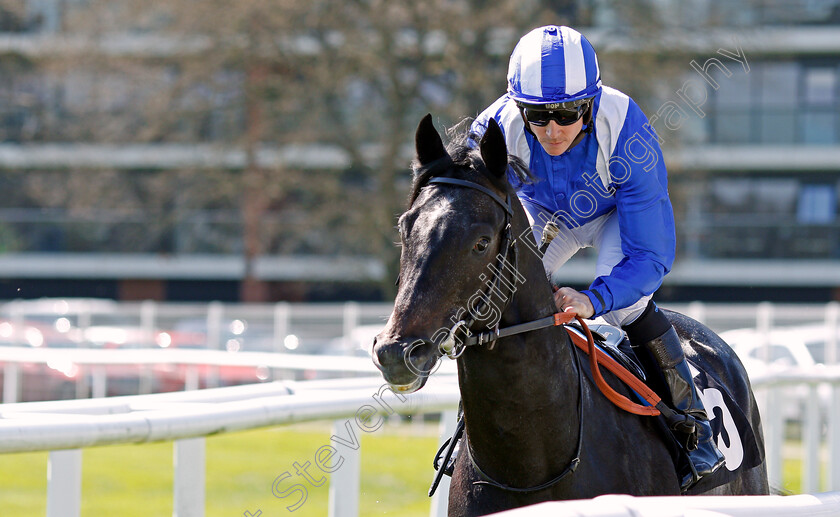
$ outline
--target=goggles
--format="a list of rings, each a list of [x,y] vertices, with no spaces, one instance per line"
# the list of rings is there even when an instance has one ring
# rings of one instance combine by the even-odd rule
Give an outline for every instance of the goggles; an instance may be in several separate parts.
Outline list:
[[[582,118],[589,106],[588,99],[582,102],[545,104],[537,105],[518,103],[520,109],[525,119],[534,126],[544,127],[553,119],[559,126],[567,126],[573,124]]]

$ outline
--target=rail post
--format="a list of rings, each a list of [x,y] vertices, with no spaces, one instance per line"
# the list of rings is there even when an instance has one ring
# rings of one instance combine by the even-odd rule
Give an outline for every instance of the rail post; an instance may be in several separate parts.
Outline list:
[[[811,383],[808,387],[808,396],[805,409],[805,426],[802,438],[804,442],[805,452],[804,460],[802,464],[802,492],[807,493],[815,493],[819,491],[821,457],[820,459],[821,427],[819,401],[817,389],[817,384]]]
[[[347,436],[350,420],[335,420],[333,427],[333,434],[331,440],[331,447],[341,451],[341,456],[340,463],[331,463],[334,468],[330,473],[329,490],[329,517],[358,517],[359,511],[360,476],[361,466],[361,436],[355,435],[355,448],[343,446],[339,447],[335,438]],[[321,456],[321,448],[317,454]]]
[[[173,490],[174,494],[173,509],[173,517],[205,517],[205,478],[206,474],[205,459],[205,437],[194,438],[175,440],[173,447],[173,461],[174,471]]]
[[[276,352],[285,352],[286,349],[283,343],[289,332],[290,312],[290,305],[286,302],[278,302],[274,307],[274,337],[273,350]]]
[[[46,517],[80,517],[81,492],[82,452],[81,448],[71,450],[57,450],[49,452],[47,471],[47,494]]]
[[[3,403],[5,404],[18,402],[19,396],[20,379],[19,366],[18,362],[7,362],[4,366],[3,393]]]

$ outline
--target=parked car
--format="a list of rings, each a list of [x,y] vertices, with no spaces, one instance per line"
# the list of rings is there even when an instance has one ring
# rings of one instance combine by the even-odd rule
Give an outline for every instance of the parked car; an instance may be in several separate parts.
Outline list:
[[[818,324],[778,327],[773,328],[766,334],[754,328],[736,329],[723,332],[719,335],[734,349],[750,375],[794,368],[808,369],[817,368],[825,364],[831,352],[828,348],[830,341],[831,331],[826,325]],[[802,414],[810,391],[805,385],[784,390],[783,395],[794,404],[784,404],[784,414],[787,419],[796,419]],[[823,383],[817,391],[821,409],[824,415],[830,402],[831,387]],[[837,328],[834,342],[838,348],[834,351],[835,362],[840,362],[840,329]]]
[[[348,336],[343,336],[330,341],[321,353],[329,355],[347,355],[361,357],[370,357],[374,337],[384,329],[384,324],[362,325],[358,326],[353,329]]]
[[[221,350],[233,354],[245,351],[252,352],[273,352],[273,329],[264,325],[253,324],[244,319],[234,318],[225,319],[220,322],[217,336],[212,339],[214,346],[210,346],[211,339],[208,330],[207,318],[192,318],[179,320],[167,330],[170,340],[169,349]],[[226,366],[200,365],[196,367],[184,365],[161,364],[155,366],[155,372],[160,381],[159,391],[176,391],[184,389],[190,368],[197,368],[199,388],[229,386],[264,382],[272,379],[270,370],[264,366]]]
[[[22,401],[37,401],[76,398],[76,381],[81,373],[80,367],[71,361],[56,359],[43,363],[19,363],[18,367],[19,383],[17,400]],[[19,319],[11,320],[3,318],[0,321],[0,346],[7,347],[42,348],[68,348],[77,347],[78,343],[69,336],[55,328],[55,326],[41,320]],[[0,384],[5,374],[5,364],[0,362]]]
[[[772,328],[766,336],[755,328],[728,330],[719,335],[733,348],[746,365],[760,364],[777,367],[796,367],[807,368],[826,363],[830,331],[827,326],[817,324]],[[840,344],[840,328],[835,337],[835,343]],[[836,358],[840,363],[840,348]]]
[[[166,348],[172,345],[173,336],[182,341],[187,339],[187,333],[175,333],[138,326],[138,318],[116,311],[113,303],[108,301],[43,299],[39,300],[16,302],[2,306],[6,312],[14,315],[14,319],[0,319],[0,346],[11,346],[49,349],[58,348],[103,349],[133,349]],[[106,378],[106,396],[135,395],[141,392],[156,392],[162,389],[165,375],[154,365],[128,364],[109,364],[100,366],[80,365],[62,355],[52,357],[45,363],[21,363],[19,367],[20,382],[17,400],[24,401],[57,400],[90,396],[96,373],[103,372]],[[89,310],[83,318],[79,315]],[[0,380],[4,374],[0,370]]]

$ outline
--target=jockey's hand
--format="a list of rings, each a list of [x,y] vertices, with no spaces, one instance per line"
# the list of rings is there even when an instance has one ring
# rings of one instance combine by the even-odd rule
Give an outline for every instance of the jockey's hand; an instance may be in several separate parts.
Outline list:
[[[591,318],[594,314],[594,308],[588,296],[580,292],[568,287],[563,287],[554,292],[554,299],[557,309],[564,312],[569,310],[573,311],[582,318]]]

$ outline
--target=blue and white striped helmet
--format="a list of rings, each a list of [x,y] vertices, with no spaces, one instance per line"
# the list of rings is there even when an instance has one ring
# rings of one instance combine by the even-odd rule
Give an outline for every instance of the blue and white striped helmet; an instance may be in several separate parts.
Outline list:
[[[592,46],[584,36],[575,30],[565,26],[555,26],[551,25],[534,29],[520,39],[511,56],[508,73],[508,90],[510,97],[519,102],[534,104],[563,103],[593,97],[601,91],[600,73],[596,54]]]

